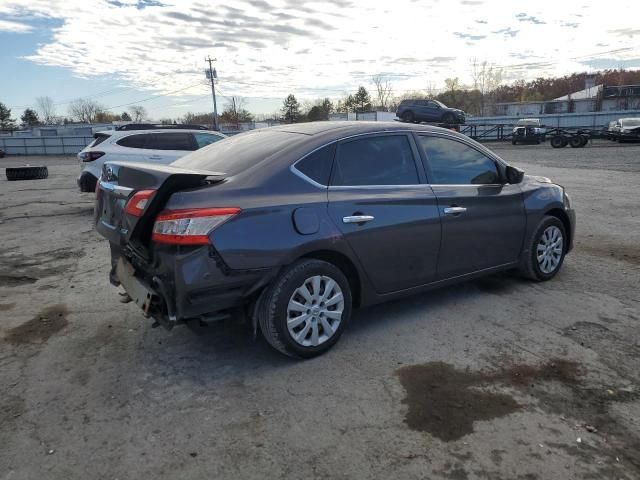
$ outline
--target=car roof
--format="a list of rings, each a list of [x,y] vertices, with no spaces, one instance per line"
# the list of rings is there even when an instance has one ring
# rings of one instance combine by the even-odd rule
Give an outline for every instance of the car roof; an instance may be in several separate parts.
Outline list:
[[[213,134],[221,136],[226,137],[225,135],[220,132],[210,130],[180,129],[166,129],[154,129],[132,130],[105,130],[96,132],[94,135],[108,135],[114,137],[114,138],[119,137],[127,136],[132,134],[136,134],[169,133],[198,133]]]
[[[323,136],[339,138],[354,135],[370,133],[378,133],[398,131],[435,132],[452,132],[445,129],[428,125],[410,124],[399,122],[354,121],[319,121],[305,123],[282,125],[269,128],[268,130],[300,134],[310,136]]]

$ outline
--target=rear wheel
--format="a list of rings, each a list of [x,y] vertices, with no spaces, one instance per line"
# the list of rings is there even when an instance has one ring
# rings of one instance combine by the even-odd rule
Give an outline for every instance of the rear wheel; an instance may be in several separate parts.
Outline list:
[[[582,136],[578,135],[576,135],[571,137],[569,141],[569,145],[573,148],[580,148],[584,146]]]
[[[564,225],[558,218],[550,216],[545,216],[533,234],[529,242],[528,257],[524,259],[521,271],[524,276],[535,281],[545,281],[554,277],[560,269],[563,263],[566,250],[566,245],[567,239]]]
[[[403,113],[401,118],[402,118],[403,121],[409,123],[413,123],[415,118],[413,112],[409,111]]]
[[[340,269],[330,263],[313,259],[304,259],[288,267],[263,293],[259,301],[257,313],[261,330],[268,343],[277,350],[287,355],[308,358],[322,354],[331,348],[339,339],[351,315],[352,301],[351,289],[348,281]]]
[[[551,138],[551,139],[550,143],[553,148],[562,148],[566,146],[567,145],[567,141],[565,137],[561,135],[556,135]]]

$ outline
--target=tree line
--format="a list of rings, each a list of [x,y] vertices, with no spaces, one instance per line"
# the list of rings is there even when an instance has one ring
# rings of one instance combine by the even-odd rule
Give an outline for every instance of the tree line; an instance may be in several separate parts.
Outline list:
[[[13,117],[11,110],[0,101],[0,130],[14,130],[20,127],[30,127],[46,125],[65,124],[76,122],[83,123],[110,123],[114,121],[125,121],[142,122],[147,119],[147,111],[143,106],[133,105],[119,115],[110,112],[100,104],[92,99],[80,98],[69,103],[66,115],[57,115],[56,106],[51,98],[46,96],[36,98],[35,108],[26,108],[19,117],[19,121]]]

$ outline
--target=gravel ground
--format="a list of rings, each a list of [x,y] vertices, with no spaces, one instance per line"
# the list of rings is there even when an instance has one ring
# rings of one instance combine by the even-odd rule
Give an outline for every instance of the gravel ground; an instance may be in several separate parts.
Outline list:
[[[185,328],[153,329],[134,304],[119,304],[117,290],[108,285],[108,250],[91,226],[92,195],[76,192],[77,165],[73,158],[29,158],[28,163],[50,165],[48,180],[13,182],[0,178],[0,386],[0,479],[273,478],[546,479],[640,479],[640,307],[637,288],[640,283],[640,146],[599,142],[585,148],[554,150],[547,146],[490,146],[507,160],[533,174],[548,176],[567,187],[578,215],[577,243],[559,275],[549,283],[533,284],[511,275],[499,275],[357,312],[340,343],[325,356],[300,363],[276,354],[260,339],[254,342],[241,324],[220,324],[200,337]],[[27,162],[16,157],[0,160],[0,168]]]

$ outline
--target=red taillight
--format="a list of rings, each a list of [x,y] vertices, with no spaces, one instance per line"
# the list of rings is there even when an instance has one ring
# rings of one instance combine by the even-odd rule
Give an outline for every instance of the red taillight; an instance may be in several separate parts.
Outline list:
[[[217,227],[240,212],[240,208],[201,208],[195,209],[166,210],[160,213],[156,219],[153,231],[152,240],[159,243],[182,245],[204,245],[209,244],[209,234]]]
[[[155,193],[155,190],[142,190],[135,193],[128,201],[124,209],[125,213],[129,214],[136,217],[141,217],[146,207]]]
[[[79,154],[80,159],[84,162],[88,162],[93,161],[105,155],[105,152],[97,151],[91,151],[87,152],[83,152]]]

